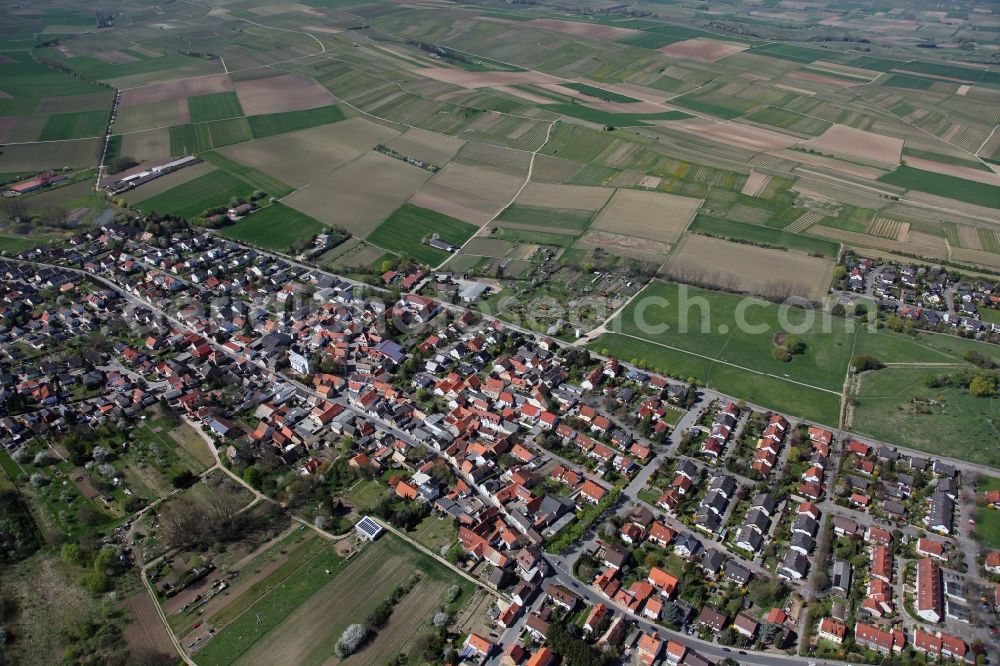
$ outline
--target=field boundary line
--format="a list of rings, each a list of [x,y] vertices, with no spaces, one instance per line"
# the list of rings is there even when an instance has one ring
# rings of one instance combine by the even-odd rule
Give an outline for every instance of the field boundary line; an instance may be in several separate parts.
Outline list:
[[[293,571],[272,586],[268,587],[264,593],[245,609],[234,617],[227,624],[219,626],[212,624],[216,631],[213,638],[221,633],[221,630],[227,628],[251,610],[268,596],[272,592],[283,584],[300,571],[324,552],[325,548],[321,546],[314,555],[309,558]],[[203,642],[203,646],[208,644],[211,640]],[[301,601],[304,603],[310,597],[307,597]],[[247,649],[253,645],[252,642]],[[211,622],[207,617],[206,621]],[[330,544],[324,544],[325,547]],[[314,593],[319,592],[317,589]],[[350,558],[342,558],[346,560]]]
[[[776,379],[808,388],[832,394],[837,396],[841,396],[841,392],[817,386],[771,373],[765,372],[702,354],[654,341],[627,333],[612,333],[644,342],[708,360],[714,364],[716,363],[732,367],[762,376],[772,377]]]
[[[434,269],[439,271],[443,265],[453,257],[460,253],[473,239],[479,237],[479,233],[487,226],[491,224],[508,208],[512,205],[531,181],[534,165],[538,154],[550,140],[552,130],[558,120],[549,121],[545,139],[539,147],[531,153],[528,168],[525,179],[520,187],[507,204],[503,206],[495,213],[471,236],[466,240],[458,250],[450,255]]]

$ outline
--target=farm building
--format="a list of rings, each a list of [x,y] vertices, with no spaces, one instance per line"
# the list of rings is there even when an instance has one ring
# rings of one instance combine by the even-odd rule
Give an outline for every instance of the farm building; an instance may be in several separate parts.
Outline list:
[[[54,172],[49,171],[40,174],[33,178],[10,186],[4,194],[7,196],[14,196],[31,192],[60,182],[66,180],[67,176],[55,174]]]
[[[477,282],[469,282],[463,286],[459,293],[459,297],[465,302],[470,303],[474,303],[489,289],[488,285]]]
[[[356,525],[356,532],[363,540],[370,541],[374,541],[382,534],[383,528],[375,520],[368,516],[364,516]]]

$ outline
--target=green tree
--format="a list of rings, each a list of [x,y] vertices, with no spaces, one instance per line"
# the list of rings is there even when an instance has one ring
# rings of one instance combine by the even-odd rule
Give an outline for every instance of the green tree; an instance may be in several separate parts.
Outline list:
[[[995,395],[997,390],[996,378],[992,376],[983,374],[979,374],[972,379],[969,386],[969,390],[971,394],[977,397],[987,397]]]
[[[60,556],[62,560],[68,564],[79,566],[83,566],[85,561],[84,556],[77,543],[65,543],[60,550]]]

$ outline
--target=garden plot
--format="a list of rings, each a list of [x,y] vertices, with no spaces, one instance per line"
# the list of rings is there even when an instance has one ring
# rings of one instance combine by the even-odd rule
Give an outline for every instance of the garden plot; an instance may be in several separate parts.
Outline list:
[[[360,157],[377,144],[385,142],[398,135],[396,131],[360,118],[353,118],[336,123],[264,138],[228,147],[220,151],[226,156],[240,163],[255,167],[270,174],[295,187],[302,187]],[[400,165],[408,166],[398,160],[392,160]]]
[[[618,190],[597,217],[591,226],[592,230],[605,231],[666,243],[670,243],[676,241],[693,218],[702,202],[698,199],[642,190]]]
[[[356,235],[366,236],[421,187],[431,175],[428,171],[378,153],[367,154],[320,178],[286,198],[287,204],[329,225],[343,228]]]
[[[818,301],[826,295],[834,266],[833,260],[791,251],[753,246],[700,235],[687,235],[676,248],[667,265],[668,272],[676,277],[711,283],[721,287],[735,286],[741,290],[763,295],[780,286],[792,294]]]

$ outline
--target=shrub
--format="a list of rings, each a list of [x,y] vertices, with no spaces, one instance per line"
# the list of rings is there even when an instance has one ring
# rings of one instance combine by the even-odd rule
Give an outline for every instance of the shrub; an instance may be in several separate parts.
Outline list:
[[[858,354],[851,358],[851,367],[857,372],[862,372],[870,370],[878,370],[884,367],[884,364],[877,358],[869,354]]]
[[[40,487],[48,484],[49,480],[46,476],[40,473],[36,472],[31,475],[30,479],[30,483],[36,487]]]
[[[361,624],[352,624],[345,629],[340,638],[335,648],[335,653],[338,658],[343,659],[353,654],[364,645],[368,638],[369,633],[366,627]]]
[[[55,460],[49,451],[45,450],[41,450],[33,457],[33,463],[35,466],[44,467],[52,464]]]

